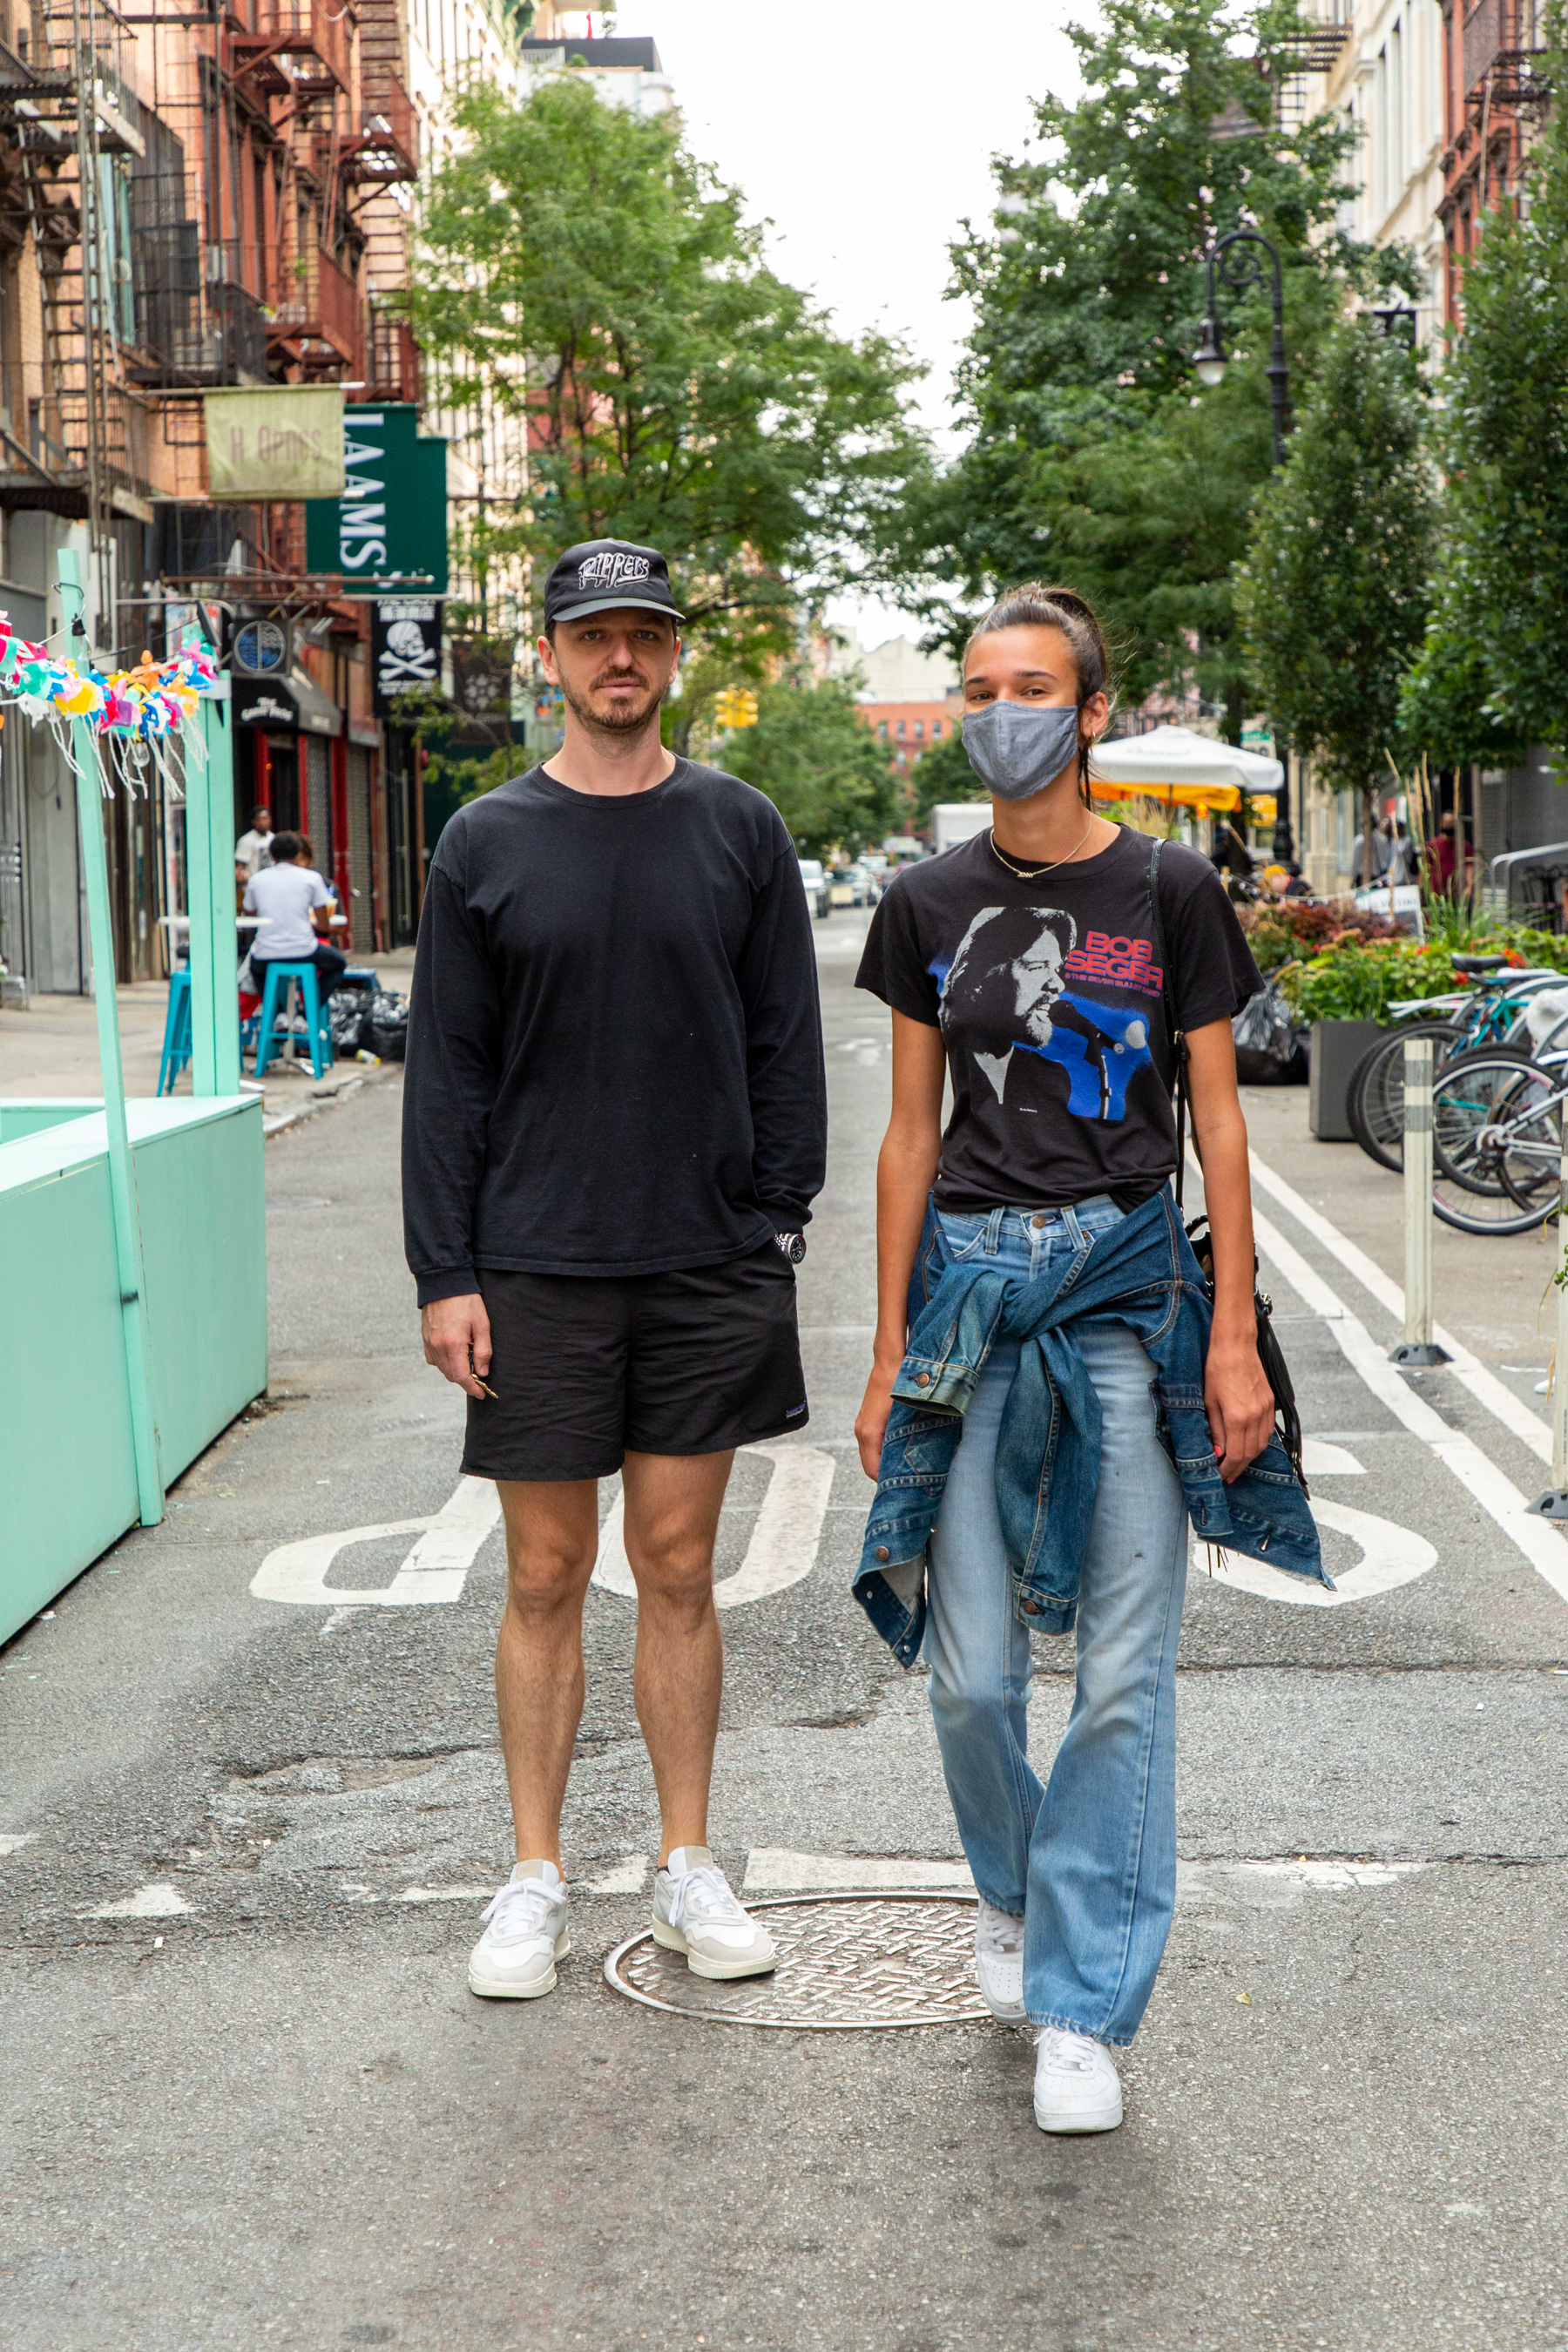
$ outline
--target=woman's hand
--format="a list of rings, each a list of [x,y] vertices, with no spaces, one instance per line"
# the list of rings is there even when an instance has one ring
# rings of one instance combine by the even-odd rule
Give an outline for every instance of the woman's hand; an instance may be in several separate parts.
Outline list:
[[[900,1369],[900,1359],[887,1364],[874,1363],[854,1430],[865,1475],[873,1480],[878,1479],[883,1442],[891,1409],[891,1388]]]
[[[1273,1394],[1258,1354],[1255,1321],[1244,1327],[1224,1331],[1216,1321],[1212,1332],[1205,1369],[1205,1405],[1223,1481],[1230,1484],[1264,1449],[1274,1428],[1276,1409]]]

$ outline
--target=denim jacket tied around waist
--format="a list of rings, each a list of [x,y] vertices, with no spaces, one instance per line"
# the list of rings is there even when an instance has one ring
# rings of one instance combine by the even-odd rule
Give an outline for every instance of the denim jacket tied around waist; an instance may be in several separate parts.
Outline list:
[[[1199,1538],[1333,1588],[1322,1567],[1317,1528],[1276,1431],[1263,1452],[1228,1487],[1220,1476],[1202,1393],[1213,1307],[1169,1188],[1164,1188],[1108,1231],[1089,1236],[1062,1267],[1029,1282],[949,1255],[934,1207],[929,1209],[910,1287],[909,1347],[897,1381],[854,1591],[875,1628],[906,1666],[918,1656],[925,1624],[927,1549],[977,1379],[994,1341],[1004,1334],[1024,1343],[999,1431],[995,1486],[1016,1612],[1030,1628],[1061,1633],[1070,1629],[1099,1484],[1101,1412],[1075,1338],[1075,1325],[1096,1318],[1130,1325],[1153,1362],[1159,1433],[1180,1477],[1192,1526]]]

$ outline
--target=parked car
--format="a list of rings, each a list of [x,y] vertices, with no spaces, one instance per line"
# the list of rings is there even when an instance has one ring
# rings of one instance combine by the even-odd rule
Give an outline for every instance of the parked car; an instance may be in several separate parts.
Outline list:
[[[803,885],[808,903],[817,919],[826,919],[829,914],[832,901],[830,887],[821,862],[816,859],[799,858],[798,863]]]
[[[876,890],[870,871],[863,861],[857,860],[836,871],[832,877],[835,887],[835,903],[864,908],[875,903]],[[839,888],[847,888],[849,896],[841,899],[837,895]]]
[[[861,902],[858,896],[855,883],[847,868],[835,868],[829,876],[829,893],[831,905],[835,907],[852,908]]]

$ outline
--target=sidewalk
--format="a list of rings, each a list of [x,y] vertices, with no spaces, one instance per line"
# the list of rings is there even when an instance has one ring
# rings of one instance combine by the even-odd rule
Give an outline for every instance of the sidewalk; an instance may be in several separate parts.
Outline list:
[[[0,1012],[0,1096],[37,1097],[80,1097],[96,1099],[100,1092],[96,1007],[90,996],[38,994],[26,1010],[9,1006]],[[153,1097],[157,1087],[167,1006],[166,982],[123,983],[117,990],[125,1089],[128,1097]],[[318,1083],[306,1062],[297,1066],[273,1062],[266,1071],[263,1116],[269,1132],[380,1076],[382,1070],[350,1059],[336,1063]],[[387,954],[359,956],[356,961],[377,971],[385,988],[406,995],[412,981],[414,950],[408,947]],[[176,1096],[190,1096],[193,1076],[188,1066],[173,1088]]]

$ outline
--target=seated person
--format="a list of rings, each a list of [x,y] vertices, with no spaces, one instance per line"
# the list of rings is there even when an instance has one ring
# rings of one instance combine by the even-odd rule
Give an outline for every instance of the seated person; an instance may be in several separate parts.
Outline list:
[[[310,866],[308,845],[296,833],[279,832],[271,835],[271,864],[254,874],[244,894],[244,910],[266,919],[266,928],[258,930],[250,950],[251,968],[264,979],[266,964],[274,961],[314,963],[326,993],[333,990],[346,967],[346,959],[326,940],[325,932],[333,902],[321,876]]]

